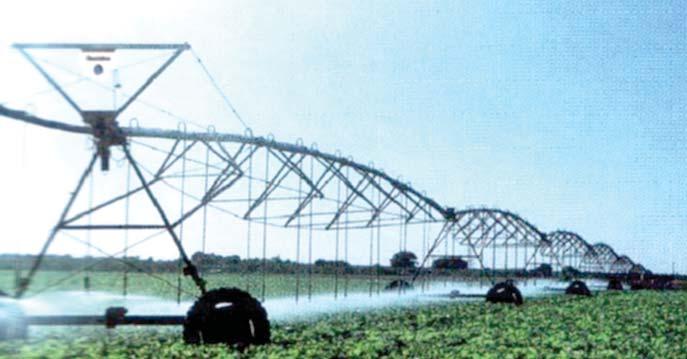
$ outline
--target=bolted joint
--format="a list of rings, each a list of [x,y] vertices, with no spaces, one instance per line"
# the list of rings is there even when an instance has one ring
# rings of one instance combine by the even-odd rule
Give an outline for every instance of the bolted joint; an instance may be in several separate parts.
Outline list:
[[[454,207],[447,207],[445,213],[445,219],[450,220],[454,220],[456,216],[456,212]]]
[[[205,293],[206,291],[206,282],[200,275],[198,270],[196,266],[190,263],[184,267],[182,271],[185,276],[190,276],[198,287],[200,289],[201,293]]]
[[[82,111],[83,121],[91,126],[97,153],[101,160],[101,171],[109,171],[109,162],[111,155],[110,147],[116,145],[122,145],[126,143],[126,137],[115,119],[117,114],[115,111]]]

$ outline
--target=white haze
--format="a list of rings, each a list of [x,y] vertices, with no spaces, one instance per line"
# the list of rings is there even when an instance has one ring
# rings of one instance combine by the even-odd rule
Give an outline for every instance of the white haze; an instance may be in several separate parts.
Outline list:
[[[473,298],[449,299],[448,294],[456,290],[463,294],[485,294],[491,285],[486,282],[481,285],[477,282],[471,283],[451,282],[445,283],[435,282],[423,291],[419,288],[402,293],[396,291],[384,292],[380,294],[364,292],[349,293],[345,298],[340,292],[337,299],[333,293],[315,294],[310,300],[303,295],[297,303],[293,296],[272,298],[267,298],[263,303],[272,322],[285,322],[317,318],[319,316],[352,311],[366,311],[383,308],[416,306],[440,302],[482,300]],[[189,301],[183,301],[179,304],[175,301],[152,296],[136,295],[123,296],[118,294],[99,292],[64,291],[48,293],[18,301],[26,315],[102,315],[107,307],[122,306],[127,307],[129,315],[184,315],[193,303]],[[540,280],[517,283],[524,297],[529,298],[560,293],[569,283],[549,280]],[[592,290],[600,289],[606,284],[600,281],[589,281],[588,284]]]

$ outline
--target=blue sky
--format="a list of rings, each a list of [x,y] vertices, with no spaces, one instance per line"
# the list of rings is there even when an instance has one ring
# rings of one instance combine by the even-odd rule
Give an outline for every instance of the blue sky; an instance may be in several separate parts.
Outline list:
[[[672,261],[682,273],[687,271],[684,255],[687,232],[687,118],[687,5],[680,1],[651,2],[614,1],[553,4],[548,1],[300,2],[295,6],[282,2],[161,2],[102,4],[82,1],[70,6],[32,2],[4,4],[0,12],[0,102],[16,99],[46,86],[8,45],[14,41],[190,42],[249,125],[259,134],[273,133],[280,140],[293,142],[300,137],[330,152],[339,149],[363,163],[371,162],[391,173],[399,175],[444,204],[462,207],[486,205],[513,210],[546,231],[563,228],[575,231],[592,243],[603,241],[656,271],[670,271]],[[30,166],[15,158],[24,128],[0,120],[1,161],[9,174]],[[60,155],[83,156],[83,141],[70,148],[60,137],[36,131],[28,151],[45,152],[60,148]],[[66,179],[52,182],[64,195],[82,165],[55,158]],[[235,119],[225,116],[221,121],[198,116],[198,122],[214,124],[227,131],[243,131]],[[55,198],[56,207],[38,215],[45,234],[63,201]],[[20,182],[4,177],[3,194],[10,197]],[[182,71],[168,75],[169,84],[185,81],[188,74]],[[1,206],[6,214],[18,210],[14,198]],[[165,103],[164,89],[150,98]]]

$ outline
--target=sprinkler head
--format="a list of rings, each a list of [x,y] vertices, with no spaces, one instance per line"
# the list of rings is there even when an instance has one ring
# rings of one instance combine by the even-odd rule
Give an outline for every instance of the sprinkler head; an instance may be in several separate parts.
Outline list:
[[[102,66],[101,64],[97,64],[93,67],[93,71],[96,76],[101,75],[103,72],[104,71]]]

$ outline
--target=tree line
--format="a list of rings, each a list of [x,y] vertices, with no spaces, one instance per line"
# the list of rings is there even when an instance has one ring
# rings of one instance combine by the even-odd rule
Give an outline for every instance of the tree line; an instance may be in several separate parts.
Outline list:
[[[336,273],[358,275],[407,275],[415,272],[419,265],[416,254],[402,250],[391,257],[388,265],[356,265],[340,260],[317,259],[312,264],[297,262],[277,257],[263,259],[259,258],[242,259],[238,254],[225,256],[212,253],[195,252],[191,258],[202,273],[243,273],[263,271],[270,273],[303,273],[311,271],[315,274],[332,274]],[[176,259],[169,260],[139,257],[135,256],[123,258],[103,257],[76,257],[68,255],[46,255],[42,261],[41,270],[56,271],[74,271],[83,270],[109,272],[128,272],[177,273],[183,268],[183,263]],[[515,269],[507,270],[499,269],[495,270],[487,268],[483,270],[466,267],[468,263],[456,257],[438,257],[423,269],[423,274],[429,273],[443,275],[477,276],[482,275],[502,277],[506,276],[525,277],[550,277],[557,275],[573,278],[592,275],[603,276],[603,273],[581,273],[573,268],[566,268],[560,273],[553,273],[551,266],[543,263],[539,267],[529,270]],[[0,254],[0,270],[27,270],[32,264],[36,256],[23,254]]]
[[[350,274],[375,274],[379,273],[384,275],[401,274],[406,274],[418,267],[417,258],[414,253],[401,251],[395,254],[389,261],[389,265],[354,265],[342,260],[317,259],[312,264],[297,262],[277,257],[263,259],[259,258],[242,259],[239,255],[229,255],[225,256],[217,254],[196,252],[190,258],[200,271],[207,273],[235,273],[260,271],[264,270],[271,273],[290,273],[312,271],[319,274],[345,273]],[[168,260],[133,256],[124,258],[83,256],[79,257],[68,255],[45,255],[41,265],[41,270],[58,271],[71,271],[84,270],[110,272],[134,271],[147,272],[178,272],[184,265],[178,259]],[[30,268],[36,256],[23,254],[0,254],[0,270],[25,270]],[[451,269],[446,261],[435,261],[435,268],[444,270]]]

